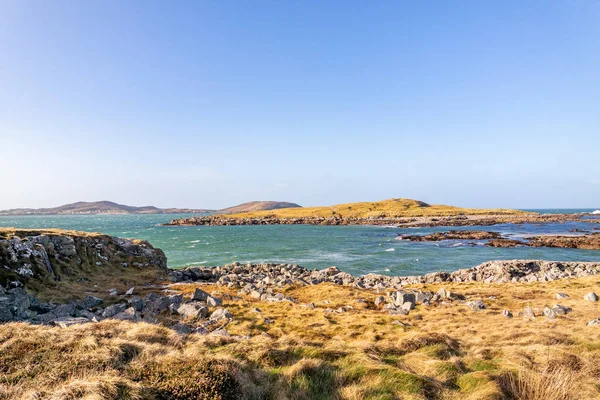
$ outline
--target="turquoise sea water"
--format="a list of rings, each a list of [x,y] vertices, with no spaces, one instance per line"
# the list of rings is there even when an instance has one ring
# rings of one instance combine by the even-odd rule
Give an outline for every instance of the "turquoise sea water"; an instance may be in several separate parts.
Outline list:
[[[398,235],[405,233],[417,234],[461,228],[401,228],[358,226],[311,226],[307,225],[281,226],[184,227],[172,226],[164,227],[158,225],[181,215],[94,215],[90,216],[36,216],[0,217],[0,226],[30,228],[57,228],[99,232],[116,236],[145,239],[166,252],[169,266],[174,268],[194,265],[211,266],[234,262],[278,262],[297,263],[309,268],[322,268],[334,265],[345,271],[355,274],[378,273],[393,275],[410,275],[442,270],[448,271],[473,266],[485,261],[497,259],[532,259],[600,261],[600,251],[590,250],[535,248],[489,248],[480,244],[472,245],[458,241],[447,241],[435,243],[418,243],[394,240]],[[594,227],[600,227],[597,223],[564,223],[560,224],[526,224],[518,225],[506,224],[489,227],[467,227],[471,229],[497,231],[512,235],[555,233],[567,233],[574,228],[590,230]]]

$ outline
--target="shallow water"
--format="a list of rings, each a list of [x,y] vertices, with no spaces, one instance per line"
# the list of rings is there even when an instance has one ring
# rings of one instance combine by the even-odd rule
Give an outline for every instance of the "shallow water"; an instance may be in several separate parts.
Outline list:
[[[57,228],[99,232],[116,236],[145,239],[166,252],[169,266],[174,268],[193,265],[214,266],[237,261],[244,262],[278,262],[297,263],[309,268],[323,268],[333,265],[353,274],[380,273],[392,275],[409,275],[470,267],[489,260],[502,259],[534,259],[592,261],[600,261],[600,250],[555,249],[547,248],[494,248],[483,246],[483,242],[473,245],[466,243],[471,241],[447,241],[435,243],[400,241],[394,239],[400,234],[407,233],[415,234],[460,229],[496,231],[515,236],[533,234],[571,234],[570,229],[589,229],[600,226],[596,223],[510,224],[480,227],[454,228],[441,227],[429,228],[393,228],[365,226],[317,226],[303,225],[187,227],[183,226],[157,226],[181,215],[102,215],[78,216],[36,216],[0,217],[0,226],[30,228]]]

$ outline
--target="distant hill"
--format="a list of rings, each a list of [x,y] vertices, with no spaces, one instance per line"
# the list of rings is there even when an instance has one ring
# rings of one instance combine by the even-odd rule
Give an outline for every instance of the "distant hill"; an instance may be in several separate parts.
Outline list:
[[[78,202],[57,207],[51,208],[47,208],[33,209],[27,208],[4,210],[0,210],[0,215],[60,215],[65,214],[69,215],[102,214],[156,214],[179,213],[206,213],[213,212],[213,210],[178,208],[171,208],[163,209],[152,206],[147,206],[137,207],[124,205],[108,201],[99,201],[97,202]]]
[[[254,202],[249,202],[217,211],[220,214],[229,214],[236,213],[251,212],[282,209],[291,208],[302,208],[298,204],[286,202],[268,201],[252,201]]]

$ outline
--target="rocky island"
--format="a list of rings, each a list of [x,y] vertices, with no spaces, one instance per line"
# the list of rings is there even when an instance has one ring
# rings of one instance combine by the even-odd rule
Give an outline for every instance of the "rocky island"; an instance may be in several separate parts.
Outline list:
[[[0,234],[0,322],[0,393],[3,398],[188,399],[335,398],[486,399],[517,398],[526,391],[536,398],[598,398],[600,315],[598,304],[600,263],[538,261],[534,260],[493,261],[462,270],[407,277],[376,275],[353,276],[333,267],[313,271],[294,264],[232,264],[216,267],[167,268],[165,254],[147,242],[73,231],[1,229]],[[477,233],[493,241],[495,234]]]
[[[390,199],[376,202],[351,203],[325,207],[313,207],[289,208],[252,212],[242,212],[235,214],[221,214],[176,219],[164,225],[208,225],[212,226],[227,225],[263,225],[286,224],[339,225],[408,225],[423,226],[419,224],[467,225],[480,225],[490,221],[497,223],[504,220],[525,220],[537,214],[526,213],[522,211],[502,209],[472,209],[441,205],[430,205],[421,201],[406,199]]]

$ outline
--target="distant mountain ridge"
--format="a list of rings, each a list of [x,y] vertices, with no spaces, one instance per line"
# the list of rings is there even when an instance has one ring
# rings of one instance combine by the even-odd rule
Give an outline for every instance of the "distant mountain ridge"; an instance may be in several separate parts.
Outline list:
[[[23,208],[4,210],[0,210],[0,215],[6,216],[15,215],[82,215],[105,214],[199,214],[212,213],[216,212],[221,213],[231,213],[250,212],[295,207],[302,207],[294,203],[270,201],[255,201],[246,203],[220,210],[197,209],[183,208],[160,208],[153,206],[143,206],[139,207],[120,204],[109,201],[99,201],[95,202],[78,202],[64,205],[52,208],[41,208],[37,209],[27,208]]]
[[[206,213],[213,212],[213,210],[178,208],[166,208],[162,209],[154,206],[145,206],[137,207],[124,205],[109,201],[98,201],[96,202],[78,202],[64,205],[52,208],[40,208],[38,209],[24,208],[5,210],[0,210],[0,215],[64,215],[107,214],[156,214],[179,213]]]

